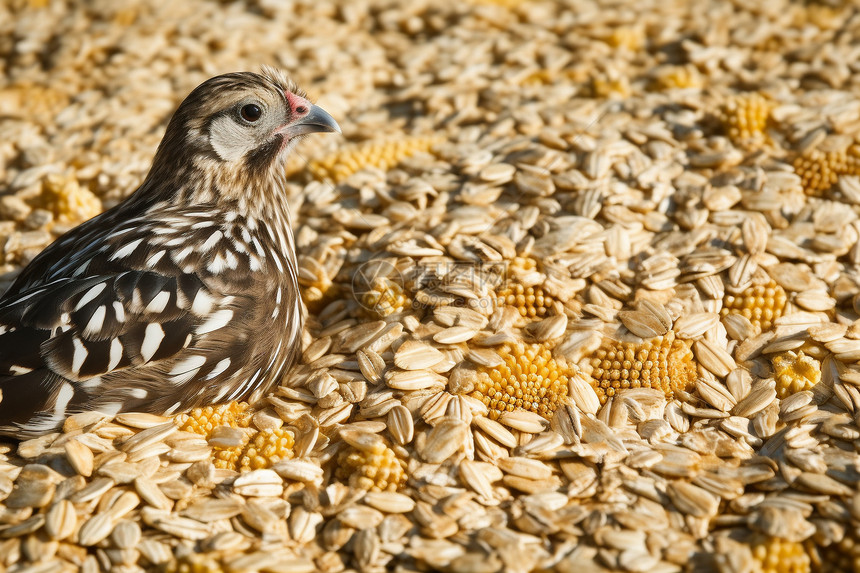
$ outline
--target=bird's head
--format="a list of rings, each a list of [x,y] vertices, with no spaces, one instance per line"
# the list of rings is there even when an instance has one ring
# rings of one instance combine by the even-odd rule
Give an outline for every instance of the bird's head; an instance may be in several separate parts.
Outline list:
[[[154,162],[153,172],[165,171],[174,172],[193,167],[203,170],[211,181],[229,186],[229,181],[241,185],[276,172],[282,173],[287,152],[301,136],[316,132],[340,132],[340,127],[329,114],[306,99],[305,95],[285,73],[265,66],[260,74],[247,72],[231,73],[211,78],[192,91],[179,107],[170,121]]]

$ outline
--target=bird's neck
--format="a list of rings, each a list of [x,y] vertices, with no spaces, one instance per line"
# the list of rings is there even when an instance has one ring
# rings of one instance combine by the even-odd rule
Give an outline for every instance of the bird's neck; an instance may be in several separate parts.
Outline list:
[[[225,168],[213,159],[203,158],[184,163],[183,167],[173,166],[169,179],[160,175],[163,171],[154,166],[148,177],[127,203],[142,206],[144,210],[158,209],[162,206],[187,206],[190,212],[211,211],[213,219],[241,222],[254,234],[290,259],[295,259],[289,207],[286,194],[286,176],[283,164],[275,162],[260,172]]]
[[[237,221],[244,221],[249,231],[272,249],[280,253],[289,260],[295,261],[295,249],[292,232],[290,212],[286,194],[286,179],[284,167],[278,164],[277,169],[272,169],[266,176],[242,178],[234,178],[227,173],[222,179],[215,178],[210,193],[225,215],[235,213]]]
[[[266,189],[261,188],[258,193],[241,195],[235,202],[235,208],[238,214],[247,221],[249,226],[256,228],[256,233],[295,266],[295,246],[293,237],[291,216],[285,188],[285,177],[282,173],[278,178],[269,178],[270,186]]]

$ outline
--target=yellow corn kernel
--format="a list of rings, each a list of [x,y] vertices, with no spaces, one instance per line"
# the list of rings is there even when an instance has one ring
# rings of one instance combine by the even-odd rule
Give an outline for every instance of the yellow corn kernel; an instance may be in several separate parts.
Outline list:
[[[377,317],[382,318],[404,310],[411,304],[409,297],[405,294],[403,289],[397,282],[385,277],[377,277],[373,281],[369,290],[361,295],[361,302],[362,306]]]
[[[576,83],[586,81],[589,76],[581,69],[571,69],[567,68],[558,70],[545,68],[540,68],[526,75],[519,80],[519,83],[526,86],[537,86],[552,85],[562,83]]]
[[[214,428],[224,425],[235,428],[249,428],[251,414],[248,403],[233,401],[225,404],[196,408],[187,413],[177,416],[176,421],[181,431],[193,432],[208,438]]]
[[[593,386],[602,404],[620,390],[631,388],[652,388],[662,391],[666,396],[671,398],[676,390],[688,391],[694,384],[696,377],[696,367],[690,345],[687,341],[675,338],[674,332],[670,331],[664,336],[658,337],[640,344],[607,339],[589,360]]]
[[[343,297],[343,290],[340,285],[332,283],[328,279],[309,286],[300,288],[302,298],[309,311],[313,313],[318,313],[328,304],[333,301]]]
[[[538,270],[537,261],[529,257],[516,257],[510,264],[508,271],[510,275],[504,285],[495,292],[495,306],[500,307],[507,306],[515,308],[524,319],[539,319],[549,314],[555,301],[553,297],[544,291],[543,287],[539,285],[529,286],[520,283],[517,276]]]
[[[534,258],[517,256],[510,262],[510,270],[515,271],[529,272],[537,270],[538,266],[537,262]]]
[[[736,143],[750,146],[759,145],[765,141],[765,129],[769,121],[772,105],[768,99],[758,93],[754,92],[730,96],[719,108],[718,116],[728,136]]]
[[[860,146],[854,145],[847,148],[826,150],[814,148],[796,157],[793,162],[795,173],[800,176],[803,188],[808,195],[818,196],[837,183],[839,176],[844,175],[860,175]]]
[[[819,361],[801,351],[797,353],[793,351],[788,351],[772,356],[771,361],[776,381],[776,387],[778,398],[783,399],[797,392],[811,389],[821,381],[821,366]]]
[[[503,345],[498,352],[504,363],[495,367],[480,367],[478,381],[471,395],[480,400],[489,408],[489,417],[496,420],[502,413],[522,409],[537,413],[549,419],[568,394],[569,378],[574,372],[567,364],[556,361],[547,347],[541,344],[526,344],[519,343]]]
[[[49,174],[43,181],[41,194],[36,200],[36,206],[52,211],[56,221],[64,223],[75,223],[87,220],[101,213],[103,209],[101,200],[87,188],[81,187],[75,177],[56,174]]]
[[[227,448],[219,447],[214,447],[212,454],[212,462],[216,468],[237,471],[240,466],[240,459],[241,459],[244,446],[238,446]]]
[[[545,293],[541,286],[530,286],[526,287],[521,284],[514,282],[497,291],[495,300],[496,306],[508,306],[516,308],[521,317],[539,319],[547,316],[553,305],[554,299],[549,294]]]
[[[41,86],[27,82],[13,84],[0,90],[0,113],[5,115],[22,116],[43,121],[49,120],[69,103],[69,96],[65,93],[54,88]]]
[[[272,430],[265,430],[255,433],[244,447],[237,461],[237,470],[241,472],[268,468],[282,460],[293,458],[295,441],[293,433],[287,429],[282,427]]]
[[[441,136],[416,136],[405,138],[363,142],[339,150],[333,153],[311,161],[309,165],[309,171],[317,181],[330,180],[336,183],[344,180],[354,173],[366,167],[373,167],[385,170],[393,167],[401,161],[418,153],[430,151],[432,147],[445,139]]]
[[[737,295],[727,293],[724,297],[723,306],[720,312],[723,317],[729,314],[739,314],[744,316],[762,332],[768,331],[773,327],[774,321],[783,315],[787,301],[787,296],[783,288],[772,280],[765,284],[752,285]]]
[[[645,45],[646,40],[644,26],[634,25],[632,26],[618,26],[614,28],[605,39],[606,43],[614,48],[622,48],[634,52],[641,50]]]
[[[294,436],[284,428],[273,431],[248,431],[242,445],[226,448],[214,446],[211,459],[217,468],[238,471],[245,471],[269,467],[278,461],[291,458]],[[181,430],[197,433],[208,439],[216,427],[223,426],[238,428],[249,428],[253,412],[247,402],[235,402],[193,409],[190,413],[178,415],[175,421]]]
[[[758,536],[753,542],[751,549],[755,562],[753,571],[760,573],[809,573],[811,569],[811,560],[802,543],[788,541],[773,537]]]
[[[593,76],[591,80],[591,91],[593,96],[597,98],[625,98],[630,97],[632,91],[630,86],[629,79],[625,76],[617,74],[604,74],[600,73]]]
[[[658,67],[655,72],[653,78],[653,84],[656,89],[661,90],[697,88],[703,87],[704,83],[704,78],[694,64],[688,64],[683,66],[675,66],[667,65]]]
[[[338,455],[335,476],[340,480],[347,483],[353,488],[371,491],[398,491],[407,481],[406,462],[398,457],[395,451],[388,447],[384,441],[380,440],[362,451],[350,445]]]

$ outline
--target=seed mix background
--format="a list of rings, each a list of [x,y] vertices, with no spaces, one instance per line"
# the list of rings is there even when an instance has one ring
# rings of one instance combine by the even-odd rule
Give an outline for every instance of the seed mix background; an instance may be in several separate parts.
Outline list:
[[[860,405],[858,294],[860,170],[858,77],[860,14],[852,2],[549,2],[524,0],[443,2],[79,2],[10,0],[0,7],[0,287],[59,234],[122,199],[142,181],[171,112],[194,86],[218,73],[275,64],[287,70],[343,126],[344,138],[309,138],[288,166],[304,302],[309,311],[301,362],[263,402],[202,409],[170,419],[147,415],[75,416],[60,433],[22,443],[0,442],[0,566],[8,571],[660,571],[860,571],[857,409]]]

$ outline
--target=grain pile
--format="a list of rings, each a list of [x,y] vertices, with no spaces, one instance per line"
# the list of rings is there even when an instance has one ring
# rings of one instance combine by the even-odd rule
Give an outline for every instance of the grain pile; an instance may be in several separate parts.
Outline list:
[[[202,409],[170,419],[147,415],[75,416],[60,433],[20,443],[0,442],[0,568],[9,571],[475,571],[694,571],[749,572],[860,571],[860,363],[860,219],[860,12],[847,2],[665,2],[427,1],[96,2],[12,0],[0,6],[0,289],[57,234],[130,193],[144,176],[170,113],[189,90],[211,75],[268,63],[283,66],[339,121],[346,139],[313,138],[289,166],[303,296],[310,311],[301,361],[262,402]]]

